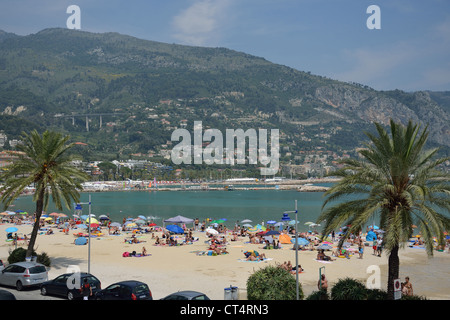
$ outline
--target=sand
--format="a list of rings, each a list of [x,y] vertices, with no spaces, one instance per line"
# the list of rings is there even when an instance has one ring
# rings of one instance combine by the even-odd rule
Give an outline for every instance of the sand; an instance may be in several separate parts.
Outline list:
[[[144,234],[138,239],[145,242],[130,245],[123,240],[131,234],[124,234],[116,236],[108,235],[108,231],[104,228],[105,236],[91,239],[91,253],[90,272],[100,279],[103,288],[115,282],[125,280],[139,280],[148,284],[155,299],[160,299],[171,293],[181,290],[196,290],[204,293],[214,300],[224,300],[224,288],[232,286],[238,288],[239,299],[246,300],[246,280],[253,272],[268,265],[274,265],[289,261],[295,266],[295,250],[288,244],[282,245],[282,249],[272,250],[262,249],[263,244],[250,244],[247,237],[234,242],[229,241],[227,248],[228,254],[215,256],[197,255],[197,252],[206,251],[208,247],[206,233],[194,232],[194,236],[200,239],[191,245],[173,246],[155,246],[151,234]],[[373,256],[371,247],[365,247],[364,259],[358,259],[358,255],[354,255],[349,259],[339,258],[329,263],[315,261],[317,251],[299,251],[298,256],[299,262],[305,271],[298,276],[305,296],[317,290],[317,282],[319,275],[319,268],[325,267],[324,271],[329,281],[330,287],[339,279],[349,277],[376,284],[378,279],[382,290],[386,290],[387,276],[387,255]],[[400,252],[400,277],[403,282],[405,276],[409,276],[414,288],[414,294],[425,296],[429,299],[450,299],[450,254],[446,252],[434,252],[434,258],[428,259],[424,249],[403,248]],[[46,252],[52,260],[52,266],[49,271],[49,280],[65,272],[69,266],[76,266],[82,271],[88,271],[88,245],[74,245],[74,229],[67,235],[54,227],[54,235],[38,235],[36,246],[38,253]],[[13,224],[0,224],[0,235],[4,235],[0,245],[0,259],[6,261],[10,250],[14,249],[12,243],[4,241],[6,234],[5,230]],[[257,250],[264,253],[271,260],[260,262],[251,262],[243,261],[245,250]],[[144,245],[149,256],[123,258],[123,252],[141,251]],[[31,225],[17,225],[19,234],[30,234]],[[22,240],[17,244],[25,248]],[[154,234],[161,236],[160,231]]]

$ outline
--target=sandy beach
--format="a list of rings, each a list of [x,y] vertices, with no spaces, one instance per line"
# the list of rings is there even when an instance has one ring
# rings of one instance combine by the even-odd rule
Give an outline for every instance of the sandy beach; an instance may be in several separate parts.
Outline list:
[[[139,280],[148,284],[155,299],[160,299],[171,293],[181,290],[196,290],[204,293],[214,300],[224,300],[224,288],[232,286],[238,287],[240,301],[246,299],[246,280],[253,272],[268,265],[274,265],[289,261],[295,266],[295,252],[290,244],[284,244],[281,249],[272,250],[263,249],[263,244],[250,244],[247,237],[239,237],[237,241],[231,241],[228,234],[227,254],[212,256],[197,254],[208,250],[207,237],[204,232],[193,232],[194,237],[198,237],[198,241],[180,246],[156,246],[151,233],[138,235],[140,243],[134,244],[124,243],[125,238],[129,238],[132,234],[108,235],[108,229],[104,229],[105,236],[91,239],[91,258],[90,271],[101,280],[103,288],[115,282],[129,279]],[[371,247],[365,247],[364,258],[359,260],[357,254],[348,259],[339,257],[334,261],[325,263],[316,261],[317,251],[299,251],[298,260],[304,270],[299,276],[300,283],[306,296],[316,290],[320,267],[324,267],[331,286],[340,278],[350,277],[365,281],[374,274],[369,266],[379,266],[381,289],[385,290],[387,281],[387,255],[373,256]],[[400,251],[400,277],[403,282],[405,277],[409,276],[414,288],[414,294],[425,296],[429,299],[450,300],[450,255],[447,251],[434,253],[434,258],[428,259],[425,250],[406,247]],[[60,229],[52,228],[54,233],[50,235],[42,234],[38,236],[36,245],[38,253],[46,252],[52,260],[52,266],[49,271],[49,280],[65,272],[70,265],[79,267],[81,271],[88,271],[88,245],[74,245],[74,233],[80,230],[71,230],[67,236]],[[6,242],[6,228],[16,226],[19,234],[29,234],[32,228],[30,224],[16,225],[6,223],[0,225],[0,234],[4,237],[0,243],[0,257],[5,263],[9,251],[14,249],[12,242]],[[257,250],[264,253],[270,260],[259,262],[243,261],[245,250]],[[144,257],[122,257],[123,252],[141,252],[144,245],[149,255]],[[18,246],[26,247],[23,241],[19,241]],[[161,236],[161,232],[155,232],[155,236]]]

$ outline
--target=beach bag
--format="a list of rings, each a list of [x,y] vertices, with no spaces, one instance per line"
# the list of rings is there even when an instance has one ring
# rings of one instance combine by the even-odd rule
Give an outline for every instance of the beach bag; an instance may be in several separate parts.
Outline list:
[[[129,257],[130,256],[129,252],[124,252],[123,255],[123,257]]]

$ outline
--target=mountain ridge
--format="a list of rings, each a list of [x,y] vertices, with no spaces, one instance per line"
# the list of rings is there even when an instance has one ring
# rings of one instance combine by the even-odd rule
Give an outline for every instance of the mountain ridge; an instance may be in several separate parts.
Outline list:
[[[429,124],[431,142],[448,152],[450,142],[446,137],[450,133],[449,120],[450,93],[426,91],[406,92],[400,90],[378,91],[362,84],[342,82],[270,62],[263,58],[225,48],[196,47],[145,40],[115,32],[97,33],[59,28],[49,28],[27,36],[18,36],[0,30],[0,112],[4,116],[35,119],[37,123],[69,133],[77,139],[92,142],[92,149],[99,153],[126,153],[157,151],[170,140],[170,132],[181,125],[181,120],[187,120],[187,129],[197,120],[203,120],[207,125],[221,129],[237,126],[281,128],[284,145],[293,158],[302,150],[309,150],[320,146],[326,149],[346,150],[360,146],[365,136],[357,131],[374,121],[387,125],[390,118],[405,123],[410,119],[424,126]],[[104,113],[105,123],[101,128],[94,115],[86,123],[80,114],[98,114]],[[116,148],[106,145],[112,133],[116,136],[114,142],[120,145]],[[127,113],[123,118],[105,114]],[[145,132],[158,132],[150,138]],[[6,133],[8,128],[0,127]]]

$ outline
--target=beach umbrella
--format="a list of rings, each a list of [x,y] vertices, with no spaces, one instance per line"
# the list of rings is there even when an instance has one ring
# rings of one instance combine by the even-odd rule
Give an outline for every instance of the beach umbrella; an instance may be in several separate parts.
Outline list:
[[[371,225],[370,227],[369,225],[369,229],[374,229],[375,230],[379,229],[379,227],[375,225]]]
[[[249,228],[247,231],[247,232],[252,233],[254,233],[260,231],[260,230],[255,227],[251,227],[253,228]]]
[[[88,228],[87,225],[83,224],[78,224],[77,227],[81,229],[87,229]]]
[[[314,222],[307,222],[303,225],[309,225],[314,224]]]
[[[130,228],[131,227],[137,227],[137,224],[135,223],[130,223],[126,224],[126,227]]]
[[[295,218],[294,220],[289,221],[288,225],[292,225],[291,226],[296,224],[297,221],[297,223],[300,221],[297,220],[296,222]]]
[[[146,220],[148,218],[144,217],[146,216],[140,215],[137,217],[143,220]]]
[[[212,228],[208,228],[205,230],[206,232],[207,233],[215,235],[219,234],[220,233],[216,230]]]
[[[56,216],[54,217],[59,216],[59,213],[55,212],[54,212],[53,212],[48,215],[50,216]]]
[[[54,219],[51,217],[47,217],[43,219],[46,221],[49,221]]]
[[[320,244],[317,248],[317,249],[324,250],[331,250],[332,248],[332,246],[331,245],[322,243],[323,244]]]
[[[251,223],[252,221],[253,220],[245,219],[240,222],[242,223]]]
[[[75,245],[85,245],[87,243],[87,239],[84,237],[78,237],[75,241]]]
[[[142,225],[146,223],[146,221],[142,220],[137,220],[133,223],[139,224],[137,225]]]
[[[267,220],[267,224],[274,224],[277,222],[273,220],[269,220],[268,222]]]
[[[158,225],[155,223],[151,223],[147,226],[152,227]]]
[[[74,213],[73,217],[79,219],[81,217],[79,216],[75,214]]]
[[[121,227],[121,224],[117,222],[112,222],[110,225],[110,227]]]
[[[176,225],[170,225],[166,226],[166,229],[174,233],[184,233],[184,231],[180,226]]]
[[[14,227],[10,227],[6,229],[5,232],[10,233],[18,231],[18,228]]]
[[[1,212],[0,215],[7,216],[8,214],[6,211],[5,212]]]
[[[90,227],[94,229],[99,227],[99,224],[95,223],[91,223]]]
[[[88,217],[85,221],[86,223],[97,224],[100,222],[96,219],[91,217],[90,220]]]
[[[220,224],[226,221],[222,219],[220,219],[218,220],[211,221],[211,224]]]
[[[279,226],[277,227],[282,226],[285,224],[282,222],[276,222],[278,223],[274,224],[274,226]]]
[[[9,214],[7,215],[15,215],[16,213],[12,211],[5,211]]]
[[[271,231],[267,231],[265,234],[266,236],[273,235],[279,235],[280,233],[279,231],[273,230],[269,230]]]
[[[266,231],[266,227],[263,226],[259,224],[258,224],[254,227],[257,229],[264,231]]]
[[[303,238],[297,238],[297,242],[299,246],[304,246],[309,244],[310,243],[307,239]],[[296,239],[295,238],[290,240],[294,244],[296,243]]]
[[[99,220],[109,220],[111,219],[107,216],[105,215],[101,215],[97,218],[99,218]]]
[[[243,227],[252,228],[253,226],[249,224],[244,224]]]

